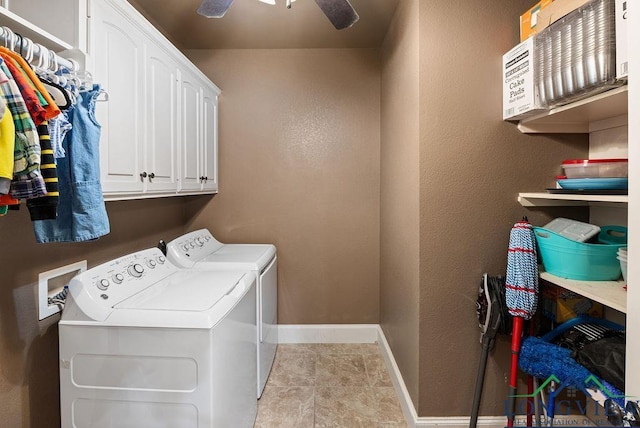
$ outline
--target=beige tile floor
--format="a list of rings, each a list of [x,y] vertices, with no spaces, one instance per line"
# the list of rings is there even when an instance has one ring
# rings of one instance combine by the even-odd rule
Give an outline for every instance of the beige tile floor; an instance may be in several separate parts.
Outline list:
[[[323,427],[360,428],[395,428],[407,426],[396,394],[377,344],[280,344],[278,348],[274,364],[259,404],[255,428],[318,428]]]

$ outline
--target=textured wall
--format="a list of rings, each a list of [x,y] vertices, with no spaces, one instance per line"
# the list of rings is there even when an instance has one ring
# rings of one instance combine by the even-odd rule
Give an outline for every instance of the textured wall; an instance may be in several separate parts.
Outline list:
[[[419,276],[419,136],[419,20],[417,0],[401,0],[382,48],[381,95],[381,212],[380,287],[380,322],[415,406],[418,402]]]
[[[540,191],[552,185],[562,159],[583,157],[587,154],[588,144],[586,135],[529,136],[520,134],[514,125],[501,120],[501,91],[500,72],[502,55],[518,42],[518,17],[529,4],[504,0],[472,6],[464,0],[419,1],[420,31],[420,395],[419,415],[424,416],[469,415],[480,351],[479,334],[474,304],[482,272],[505,273],[509,232],[514,222],[526,214],[533,224],[540,225],[564,211],[559,209],[525,209],[517,203],[517,192]],[[504,415],[510,351],[505,337],[498,345],[488,365],[482,414]]]
[[[184,224],[183,209],[184,202],[180,197],[155,200],[106,203],[111,225],[111,233],[95,241],[83,243],[45,244],[36,244],[27,208],[22,206],[20,212],[11,212],[0,220],[2,275],[0,290],[0,389],[0,427],[51,428],[60,426],[59,407],[58,337],[57,323],[59,314],[38,322],[37,295],[38,273],[81,260],[86,260],[90,267],[134,251],[155,246],[159,239],[171,240],[182,233]]]
[[[279,322],[284,323],[379,323],[379,221],[380,87],[378,50],[334,49],[291,50],[191,50],[186,53],[222,90],[220,101],[220,192],[208,205],[196,200],[189,204],[190,229],[208,227],[222,242],[269,242],[277,245],[279,261]]]

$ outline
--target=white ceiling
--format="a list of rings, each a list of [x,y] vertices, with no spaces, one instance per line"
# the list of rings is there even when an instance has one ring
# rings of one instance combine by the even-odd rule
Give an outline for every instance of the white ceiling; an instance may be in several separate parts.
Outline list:
[[[176,1],[156,0],[129,0],[135,7],[171,39],[175,44],[184,49],[203,49],[270,48],[274,49],[287,48],[367,48],[380,46],[389,26],[399,0],[349,0],[361,18],[353,27],[339,31],[335,29],[313,0],[296,0],[291,9],[286,9],[284,0],[276,0],[276,6],[266,4],[256,0],[235,0],[224,17],[220,19],[202,17],[195,12],[202,0],[180,0]]]

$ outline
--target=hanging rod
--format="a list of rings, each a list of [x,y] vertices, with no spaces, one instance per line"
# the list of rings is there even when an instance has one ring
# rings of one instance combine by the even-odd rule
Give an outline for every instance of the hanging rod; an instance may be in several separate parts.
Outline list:
[[[30,63],[38,67],[55,71],[60,67],[64,67],[71,71],[79,71],[79,66],[78,62],[72,59],[63,58],[40,44],[32,42],[29,38],[23,37],[15,33],[7,27],[0,27],[0,45],[4,46],[18,53],[22,56]]]

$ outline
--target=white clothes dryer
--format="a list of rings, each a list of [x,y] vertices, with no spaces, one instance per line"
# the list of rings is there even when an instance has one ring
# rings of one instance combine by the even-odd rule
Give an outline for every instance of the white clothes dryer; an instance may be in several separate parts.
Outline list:
[[[167,244],[167,257],[174,264],[183,268],[212,271],[240,270],[244,271],[249,270],[255,273],[257,277],[257,370],[258,374],[257,383],[257,397],[260,398],[272,367],[278,342],[277,325],[277,263],[276,246],[269,244],[224,244],[216,240],[208,229],[202,229],[185,234]]]
[[[59,327],[60,357],[61,424],[63,428],[149,427],[196,428],[253,427],[257,409],[255,387],[257,380],[256,361],[256,275],[249,271],[207,273],[181,269],[170,263],[159,249],[155,248],[127,255],[83,272],[72,279]]]

